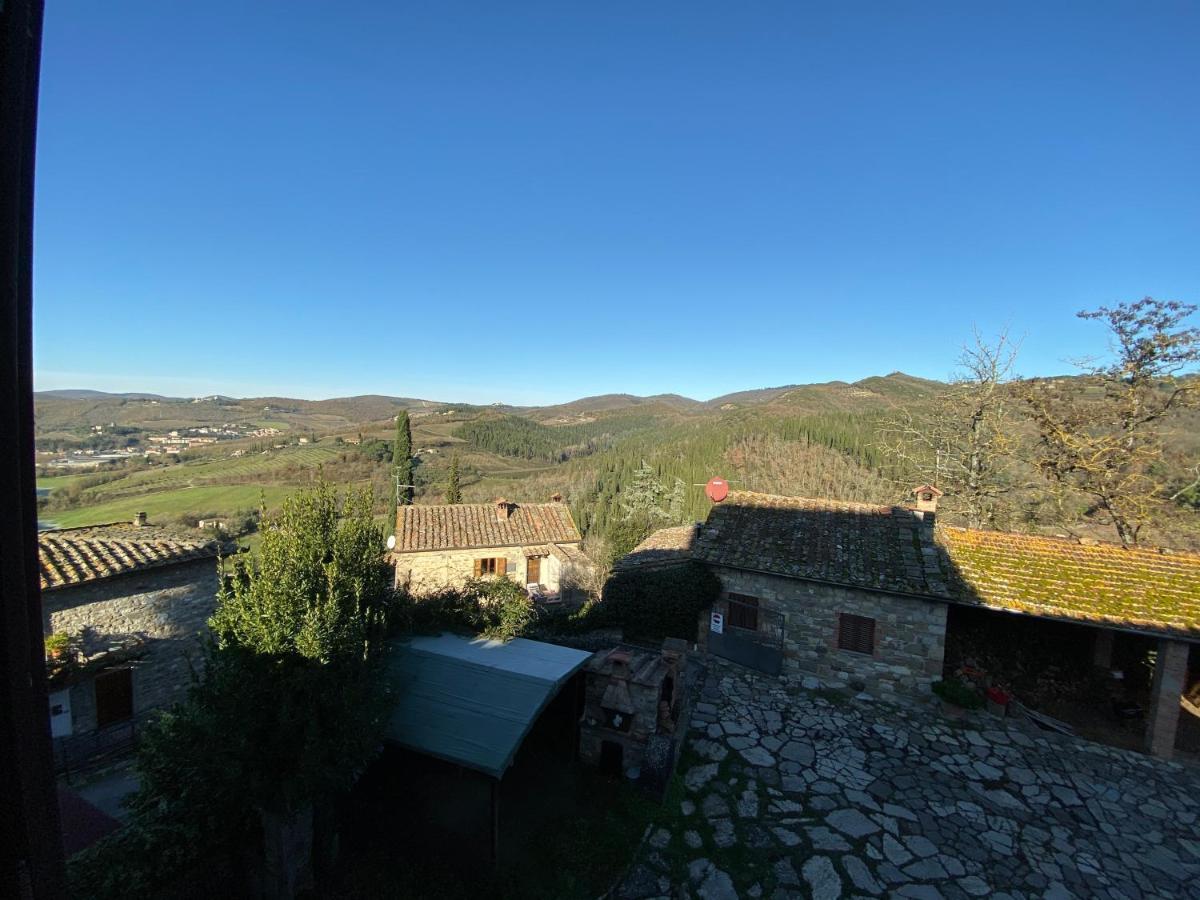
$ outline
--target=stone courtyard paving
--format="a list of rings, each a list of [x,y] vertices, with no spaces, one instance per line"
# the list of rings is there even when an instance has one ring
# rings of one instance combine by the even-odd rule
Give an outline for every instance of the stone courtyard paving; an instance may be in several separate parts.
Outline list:
[[[907,706],[839,695],[808,678],[805,689],[716,660],[706,676],[681,765],[685,792],[669,796],[670,824],[650,832],[616,897],[764,898],[768,897],[1055,898],[1200,897],[1200,772],[1130,752],[1028,729],[1025,725],[976,713],[963,720],[947,719],[933,704]]]

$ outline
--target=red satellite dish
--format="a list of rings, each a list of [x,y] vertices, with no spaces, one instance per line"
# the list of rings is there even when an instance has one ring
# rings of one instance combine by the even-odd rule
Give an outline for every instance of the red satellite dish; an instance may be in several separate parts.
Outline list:
[[[729,484],[723,479],[718,477],[714,477],[707,482],[705,486],[705,492],[707,496],[712,502],[717,503],[721,502],[727,497],[729,490]]]

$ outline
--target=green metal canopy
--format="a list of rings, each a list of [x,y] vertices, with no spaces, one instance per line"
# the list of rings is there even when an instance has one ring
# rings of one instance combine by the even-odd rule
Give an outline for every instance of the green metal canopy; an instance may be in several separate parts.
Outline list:
[[[397,640],[391,644],[387,665],[388,675],[397,700],[384,735],[387,740],[404,747],[470,768],[498,779],[502,777],[536,719],[562,686],[592,654],[587,652],[520,638],[506,642],[444,634]]]

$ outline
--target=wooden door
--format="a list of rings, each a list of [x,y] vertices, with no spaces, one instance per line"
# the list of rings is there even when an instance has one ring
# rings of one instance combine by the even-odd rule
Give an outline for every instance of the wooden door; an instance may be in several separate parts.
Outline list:
[[[132,668],[123,668],[102,673],[95,678],[95,691],[97,722],[97,727],[101,728],[133,717]]]
[[[527,560],[527,571],[526,584],[540,583],[540,569],[541,557],[529,557]]]

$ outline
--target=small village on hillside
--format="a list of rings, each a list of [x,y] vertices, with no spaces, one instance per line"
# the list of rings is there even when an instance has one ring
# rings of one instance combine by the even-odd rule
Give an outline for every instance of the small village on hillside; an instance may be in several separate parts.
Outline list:
[[[473,502],[464,496],[464,455],[541,453],[536,419],[484,411],[432,434],[405,410],[389,418],[390,438],[312,433],[291,450],[338,448],[300,484],[247,519],[164,519],[141,510],[124,521],[42,528],[39,545],[52,740],[71,879],[86,894],[118,897],[132,881],[171,897],[201,884],[211,893],[425,896],[431,883],[448,896],[764,897],[1189,896],[1200,881],[1200,556],[1186,541],[1196,513],[1145,478],[1145,456],[1088,428],[1062,447],[1037,430],[1072,402],[1098,413],[1088,385],[1110,378],[1109,397],[1138,392],[1145,425],[1190,409],[1197,380],[1159,371],[1153,356],[1125,360],[1083,382],[1024,383],[984,372],[950,386],[927,386],[888,419],[872,419],[874,454],[828,463],[816,418],[794,422],[770,442],[726,436],[721,460],[739,475],[749,453],[778,465],[771,490],[722,472],[674,477],[645,459],[621,474],[610,506],[562,475],[623,445],[548,451],[565,489],[533,496],[547,469],[508,482],[475,468],[475,488],[516,487],[524,493]],[[1015,518],[1018,473],[1031,452],[1042,453],[1041,477],[1094,505],[1075,522]],[[1196,332],[1170,329],[1193,311],[1148,300],[1128,306],[1163,354],[1197,354]],[[1087,439],[1127,478],[1121,490],[1091,477],[1072,453]],[[1137,425],[1125,433],[1136,446],[1166,452],[1167,432]],[[235,822],[225,834],[197,833],[177,822],[201,814]],[[435,476],[413,433],[444,441]],[[211,727],[236,738],[213,755],[196,740]],[[828,496],[780,490],[788,485],[830,484]],[[173,780],[188,771],[202,791],[180,795]],[[213,457],[161,466],[200,473]],[[1027,420],[999,410],[1014,399],[1027,405]],[[342,480],[338,460],[365,481]]]
[[[58,3],[0,0],[0,745],[0,900],[1200,900],[1200,3],[676,3]]]

